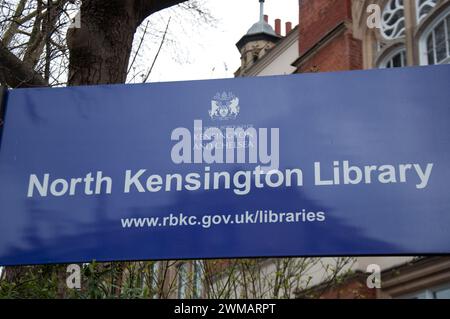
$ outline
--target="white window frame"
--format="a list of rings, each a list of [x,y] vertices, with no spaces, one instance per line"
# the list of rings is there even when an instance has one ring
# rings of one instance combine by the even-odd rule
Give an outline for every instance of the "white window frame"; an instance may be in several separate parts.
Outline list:
[[[416,15],[417,23],[420,24],[420,23],[429,13],[428,11],[428,13],[421,16],[420,13],[421,9],[426,6],[427,6],[431,7],[430,12],[437,4],[438,0],[426,0],[420,7],[420,0],[416,0]]]
[[[407,64],[406,48],[403,46],[402,46],[398,48],[393,50],[385,57],[379,62],[378,63],[378,68],[385,69],[383,68],[388,68],[387,66],[389,62],[391,62],[394,57],[398,54],[402,54],[403,53],[405,59],[404,61],[404,65],[401,66],[406,68]]]
[[[397,298],[398,299],[435,299],[435,293],[441,290],[450,289],[450,283],[449,283],[438,286],[432,287],[413,293],[404,295]]]
[[[445,290],[450,290],[450,284],[445,284],[447,285],[443,285],[433,288],[432,291],[433,299],[435,295],[438,291]]]
[[[388,40],[393,40],[405,37],[406,28],[405,23],[405,10],[404,1],[410,1],[408,0],[403,0],[403,5],[398,4],[400,0],[389,0],[384,7],[382,13],[382,17],[381,28],[380,32],[383,37]],[[401,18],[395,23],[391,25],[386,24],[385,15],[390,14],[394,14],[399,10],[403,10],[403,14]],[[403,21],[403,27],[398,34],[387,35],[385,30],[392,29],[396,29],[397,25]],[[391,5],[394,1],[396,5],[397,5],[394,10],[390,9]]]
[[[429,65],[428,60],[428,55],[427,40],[429,35],[435,30],[439,23],[443,21],[449,29],[450,27],[445,21],[450,14],[450,7],[449,7],[439,15],[431,22],[420,36],[419,45],[419,57],[420,65]],[[448,31],[445,35],[446,39],[447,52],[448,56],[441,62],[437,63],[436,56],[435,57],[435,61],[434,65],[445,64],[450,63],[450,54],[449,49],[450,43],[449,45]]]

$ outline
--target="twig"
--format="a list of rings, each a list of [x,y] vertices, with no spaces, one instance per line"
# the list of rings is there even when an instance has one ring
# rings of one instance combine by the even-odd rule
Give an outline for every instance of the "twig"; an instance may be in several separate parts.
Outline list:
[[[160,53],[162,47],[165,41],[171,19],[171,17],[169,17],[168,23],[167,23],[165,31],[159,47],[152,64],[143,81],[143,83],[145,83],[150,75],[158,57]]]
[[[149,21],[147,21],[144,31],[139,43],[138,47],[131,63],[127,71],[127,75],[129,73],[133,66],[135,62],[139,52],[144,40],[145,36],[146,35],[149,23]]]

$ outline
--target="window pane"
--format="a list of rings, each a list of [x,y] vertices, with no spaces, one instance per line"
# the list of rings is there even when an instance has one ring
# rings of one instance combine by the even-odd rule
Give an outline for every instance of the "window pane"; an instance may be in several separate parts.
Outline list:
[[[444,21],[442,21],[442,22],[438,24],[435,30],[436,53],[436,56],[437,62],[441,62],[443,60],[447,58],[446,37],[446,33]]]
[[[446,19],[447,33],[447,44],[448,54],[450,57],[450,14],[449,14]]]
[[[425,16],[431,11],[431,7],[426,7],[421,11],[421,15]]]
[[[405,28],[404,21],[404,7],[403,0],[390,0],[386,5],[383,11],[382,18],[382,27],[381,31],[385,38],[390,39],[394,39],[404,35]]]
[[[434,57],[434,50],[433,37],[433,33],[432,33],[428,36],[427,40],[427,44],[428,60],[428,64],[432,65],[435,64]]]
[[[449,14],[446,19],[447,25],[447,37],[450,38],[450,14]]]
[[[379,67],[384,68],[391,68],[404,67],[407,65],[406,58],[406,51],[403,49],[399,50],[401,51],[396,51],[399,53],[394,53],[396,54],[387,57],[389,58],[385,60],[379,64]]]
[[[445,289],[441,290],[435,292],[434,295],[435,298],[438,299],[450,299],[450,288]]]
[[[436,6],[437,2],[437,0],[418,0],[416,8],[418,20],[419,24],[421,20]]]
[[[402,60],[400,52],[399,54],[395,55],[392,60],[393,64],[393,67],[401,67],[402,65]]]
[[[401,20],[395,29],[396,34],[398,34],[398,36],[403,36],[405,31],[405,22],[403,19],[402,22]]]

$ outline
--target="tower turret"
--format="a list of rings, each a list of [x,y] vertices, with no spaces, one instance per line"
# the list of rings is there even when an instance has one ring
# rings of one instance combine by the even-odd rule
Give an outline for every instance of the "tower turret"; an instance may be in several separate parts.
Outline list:
[[[264,6],[265,0],[259,0],[260,4],[260,16],[259,21],[252,25],[252,26],[247,32],[236,44],[241,54],[241,67],[236,73],[237,76],[243,75],[248,68],[252,65],[270,49],[271,49],[280,38],[280,37],[269,24],[266,20],[264,14]]]

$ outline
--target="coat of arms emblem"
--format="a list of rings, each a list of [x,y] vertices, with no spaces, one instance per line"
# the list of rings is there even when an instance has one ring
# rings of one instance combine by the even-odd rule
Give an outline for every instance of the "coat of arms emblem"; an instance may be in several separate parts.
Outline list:
[[[235,119],[239,113],[240,109],[239,100],[233,93],[229,92],[223,92],[221,93],[217,93],[214,97],[211,102],[211,108],[209,112],[211,119],[216,120],[222,120]]]

